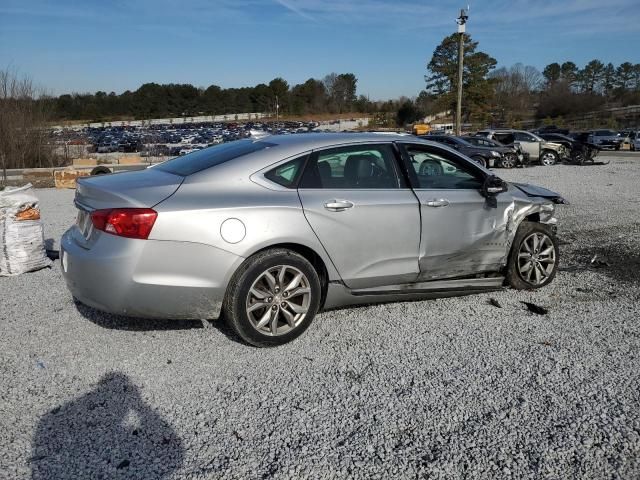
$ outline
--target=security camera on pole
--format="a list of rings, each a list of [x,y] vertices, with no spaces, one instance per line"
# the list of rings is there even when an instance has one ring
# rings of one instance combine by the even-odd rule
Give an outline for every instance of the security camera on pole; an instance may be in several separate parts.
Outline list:
[[[464,43],[465,25],[468,18],[468,6],[466,10],[461,8],[460,15],[456,20],[457,25],[458,23],[459,44],[458,53],[458,71],[457,94],[456,116],[455,119],[456,124],[455,127],[455,132],[456,136],[461,136],[461,131],[462,119],[461,121],[463,78]]]

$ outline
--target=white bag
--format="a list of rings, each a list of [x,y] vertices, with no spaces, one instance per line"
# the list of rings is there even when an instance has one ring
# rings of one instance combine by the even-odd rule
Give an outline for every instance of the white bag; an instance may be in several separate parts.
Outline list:
[[[0,276],[10,276],[40,269],[48,266],[52,263],[46,255],[44,244],[44,237],[37,197],[33,193],[32,185],[28,184],[20,188],[8,187],[0,192]]]

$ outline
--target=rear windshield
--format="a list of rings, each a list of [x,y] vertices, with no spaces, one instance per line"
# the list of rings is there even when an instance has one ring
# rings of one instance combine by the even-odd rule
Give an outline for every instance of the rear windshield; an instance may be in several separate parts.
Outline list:
[[[201,150],[158,164],[155,168],[174,174],[182,176],[187,176],[242,156],[274,146],[276,144],[260,141],[240,140],[222,144]]]

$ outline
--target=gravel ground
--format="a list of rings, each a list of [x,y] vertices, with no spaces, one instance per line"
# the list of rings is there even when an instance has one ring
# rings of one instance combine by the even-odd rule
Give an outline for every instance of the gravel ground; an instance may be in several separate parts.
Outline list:
[[[458,477],[489,478],[640,478],[640,212],[640,160],[616,158],[607,166],[563,166],[497,171],[506,179],[536,183],[564,194],[573,204],[559,208],[562,268],[553,284],[537,292],[504,291],[466,297],[337,310],[320,314],[303,338],[277,349],[256,349],[240,343],[221,325],[196,322],[162,322],[115,317],[73,304],[56,262],[54,268],[0,281],[0,478],[321,478]],[[39,190],[47,237],[56,242],[74,218],[71,191]],[[530,313],[520,301],[530,301],[549,309],[547,316]],[[488,304],[494,297],[503,308]]]

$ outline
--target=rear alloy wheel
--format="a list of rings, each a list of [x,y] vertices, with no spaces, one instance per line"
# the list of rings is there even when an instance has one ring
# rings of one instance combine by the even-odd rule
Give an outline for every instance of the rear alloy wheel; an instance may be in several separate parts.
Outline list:
[[[246,313],[253,327],[259,332],[265,335],[276,336],[285,334],[293,330],[302,323],[309,309],[311,294],[310,282],[303,272],[294,267],[286,265],[278,265],[263,272],[255,281],[249,291],[246,301]]]
[[[540,163],[545,166],[550,166],[555,165],[558,161],[558,154],[550,150],[544,150],[541,155],[540,158]]]
[[[516,154],[512,153],[508,153],[503,156],[503,157],[500,162],[500,167],[509,169],[514,168],[517,164],[518,158]]]
[[[302,256],[292,251],[281,249],[275,249],[262,252],[246,260],[236,273],[230,284],[223,310],[226,321],[241,338],[253,345],[261,347],[281,345],[294,339],[304,332],[311,322],[319,307],[321,290],[318,274],[310,263]]]
[[[479,156],[474,156],[470,158],[476,163],[485,168],[486,168],[487,165],[485,160],[483,157]]]
[[[559,252],[556,238],[548,227],[539,223],[524,221],[520,226],[516,234],[512,248],[507,269],[507,282],[515,289],[536,289],[544,286],[551,282],[555,276],[558,268]]]

